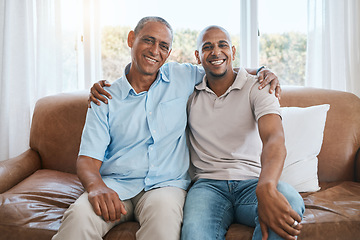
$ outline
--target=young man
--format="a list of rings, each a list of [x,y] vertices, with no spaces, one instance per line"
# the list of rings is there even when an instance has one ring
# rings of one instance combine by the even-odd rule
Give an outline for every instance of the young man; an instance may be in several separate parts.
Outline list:
[[[235,49],[226,30],[217,26],[209,26],[199,34],[197,49],[195,53],[198,63],[204,67],[206,75],[201,83],[195,87],[194,93],[190,96],[188,104],[188,120],[191,158],[196,181],[188,192],[184,209],[184,222],[181,238],[185,240],[212,239],[225,239],[226,232],[231,223],[236,222],[250,226],[255,227],[253,239],[295,239],[300,232],[301,227],[300,223],[304,209],[304,204],[301,197],[294,188],[287,184],[279,182],[286,154],[279,102],[274,95],[258,89],[259,84],[254,76],[249,75],[243,68],[237,73],[233,71],[232,63],[235,55]]]
[[[148,17],[141,19],[134,31],[128,34],[128,44],[131,49],[132,62],[126,67],[123,77],[116,81],[107,89],[114,98],[106,105],[97,106],[93,104],[87,115],[82,138],[77,166],[79,178],[87,191],[65,212],[61,227],[53,239],[100,239],[114,226],[133,217],[140,223],[140,229],[137,233],[137,239],[179,239],[182,220],[182,211],[187,188],[190,182],[188,174],[189,160],[185,132],[187,122],[186,103],[196,84],[200,83],[205,71],[197,67],[187,64],[170,63],[163,66],[171,51],[172,29],[164,19],[156,17]]]

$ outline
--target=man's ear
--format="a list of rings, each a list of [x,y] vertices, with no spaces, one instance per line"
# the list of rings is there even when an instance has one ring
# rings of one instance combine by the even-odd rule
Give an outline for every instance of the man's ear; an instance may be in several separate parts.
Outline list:
[[[201,64],[201,61],[199,55],[199,51],[197,50],[195,50],[195,56],[198,64]]]
[[[134,31],[130,31],[128,35],[128,41],[127,39],[128,45],[131,49],[133,45],[135,40],[135,33]]]
[[[232,51],[233,59],[232,59],[234,62],[235,58],[236,50],[235,46],[232,46]]]

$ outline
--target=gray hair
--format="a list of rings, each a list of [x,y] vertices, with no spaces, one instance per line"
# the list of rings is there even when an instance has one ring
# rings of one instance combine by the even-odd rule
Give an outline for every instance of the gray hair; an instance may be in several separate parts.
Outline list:
[[[136,36],[139,33],[148,22],[159,22],[163,24],[170,30],[171,34],[171,38],[173,41],[173,30],[170,24],[164,19],[160,17],[156,16],[148,16],[141,19],[136,26],[134,30]]]
[[[227,30],[222,27],[216,25],[212,25],[210,26],[209,26],[202,30],[199,34],[197,40],[196,48],[199,52],[200,51],[202,40],[203,42],[203,37],[208,30],[214,29],[218,29],[224,32],[228,38],[230,42],[230,45],[231,43],[232,45],[230,36]]]

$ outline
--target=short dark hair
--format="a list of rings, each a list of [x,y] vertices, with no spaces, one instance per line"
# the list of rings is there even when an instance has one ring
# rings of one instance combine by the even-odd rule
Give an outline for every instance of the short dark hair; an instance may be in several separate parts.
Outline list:
[[[148,16],[141,19],[136,26],[134,30],[136,36],[141,30],[142,30],[146,23],[147,24],[149,22],[159,22],[163,24],[170,30],[171,34],[171,38],[173,41],[173,30],[170,24],[164,19],[160,17],[156,16]]]
[[[202,30],[199,34],[197,40],[196,49],[199,51],[201,47],[200,45],[201,45],[203,38],[204,34],[209,30],[214,29],[218,29],[224,32],[227,36],[230,42],[231,45],[231,39],[229,34],[227,30],[220,26],[214,25],[210,25],[212,26],[209,26]]]

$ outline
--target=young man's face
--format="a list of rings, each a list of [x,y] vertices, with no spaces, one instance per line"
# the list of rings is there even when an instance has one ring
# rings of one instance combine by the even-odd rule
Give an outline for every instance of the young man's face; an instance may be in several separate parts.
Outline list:
[[[166,60],[169,56],[171,51],[171,46],[172,40],[171,31],[164,24],[157,22],[148,22],[139,32],[136,36],[133,31],[130,32],[128,38],[128,45],[132,48],[131,52],[132,60],[132,64],[134,64],[139,73],[145,75],[156,75],[160,67],[164,64]]]
[[[211,75],[213,77],[223,77],[228,73],[232,73],[232,61],[234,60],[235,52],[235,47],[231,45],[230,39],[228,37],[222,30],[217,28],[207,30],[203,36],[199,51],[194,51],[199,64],[201,63],[205,70],[207,75]]]

